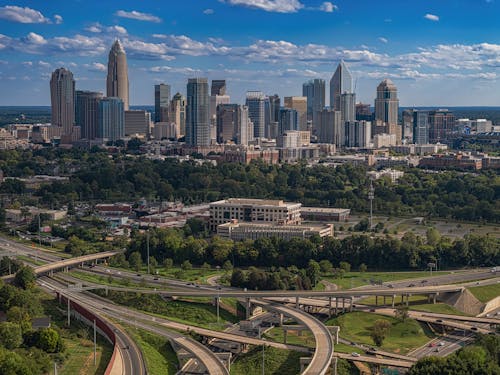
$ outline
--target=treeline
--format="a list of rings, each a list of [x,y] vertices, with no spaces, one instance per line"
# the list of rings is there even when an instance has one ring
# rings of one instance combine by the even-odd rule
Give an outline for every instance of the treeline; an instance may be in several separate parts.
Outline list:
[[[5,314],[6,320],[0,323],[0,374],[12,374],[33,375],[46,374],[52,369],[54,360],[60,362],[64,360],[62,352],[64,348],[63,341],[58,330],[53,328],[32,329],[32,318],[42,314],[43,310],[39,295],[32,290],[35,278],[32,270],[28,267],[21,267],[16,274],[14,285],[6,284],[0,286],[0,310]]]
[[[357,269],[363,264],[370,269],[385,270],[397,270],[426,269],[428,262],[438,262],[440,268],[487,266],[500,265],[500,240],[491,236],[467,235],[463,238],[453,240],[447,237],[442,237],[434,230],[429,230],[426,238],[407,232],[401,239],[390,236],[372,238],[368,235],[355,235],[341,239],[331,237],[303,239],[295,238],[288,241],[275,238],[263,238],[253,241],[249,240],[236,242],[215,236],[210,241],[190,235],[181,229],[149,229],[149,242],[150,256],[158,263],[162,264],[168,259],[179,265],[188,260],[191,264],[200,265],[207,263],[213,265],[222,265],[228,261],[235,267],[290,267],[307,268],[311,259],[317,262],[327,260],[336,267],[342,262],[348,262]],[[147,234],[133,230],[131,234],[131,239],[127,246],[127,260],[133,255],[146,262]]]
[[[0,151],[0,167],[6,175],[20,177],[43,173],[72,175],[69,182],[57,182],[42,187],[35,193],[44,204],[55,207],[77,200],[110,201],[128,201],[143,197],[165,200],[181,200],[187,204],[213,201],[230,197],[243,197],[277,199],[300,202],[306,205],[345,207],[358,212],[366,212],[370,209],[367,198],[369,184],[366,167],[346,164],[335,168],[322,165],[308,167],[305,163],[277,165],[269,165],[257,162],[247,165],[235,163],[223,163],[217,166],[207,163],[200,165],[192,161],[180,162],[176,160],[156,161],[121,154],[111,155],[101,151],[85,152],[74,149],[69,151],[44,149],[37,151]],[[416,168],[409,168],[397,184],[392,184],[388,178],[375,181],[374,211],[391,215],[421,215],[472,221],[500,222],[500,178],[494,170],[468,174],[452,171],[440,173],[428,173]],[[8,181],[0,185],[0,192],[8,194],[22,193],[26,188],[21,183]]]

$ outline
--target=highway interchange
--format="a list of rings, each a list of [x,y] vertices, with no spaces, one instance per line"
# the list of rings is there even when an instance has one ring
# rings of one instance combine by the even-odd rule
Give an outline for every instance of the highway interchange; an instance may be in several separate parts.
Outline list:
[[[115,278],[125,278],[149,284],[148,288],[126,288],[106,286],[107,289],[161,294],[165,296],[197,296],[212,297],[217,301],[223,297],[234,297],[273,312],[287,316],[308,328],[313,334],[316,345],[310,363],[301,374],[324,374],[328,371],[333,356],[353,360],[351,355],[334,352],[333,339],[327,327],[319,320],[296,307],[321,304],[330,312],[332,300],[339,298],[354,298],[367,295],[386,296],[421,294],[431,294],[462,291],[464,286],[448,284],[491,278],[491,273],[487,270],[453,273],[420,280],[404,281],[378,286],[369,286],[343,291],[307,292],[285,291],[244,291],[227,288],[193,285],[180,281],[154,277],[147,277],[124,271],[118,271],[96,266],[84,271],[111,275]],[[211,374],[229,374],[221,360],[210,349],[180,333],[191,330],[204,336],[254,345],[262,344],[292,348],[286,344],[266,342],[257,338],[216,331],[204,330],[197,327],[183,325],[113,304],[83,290],[87,288],[68,289],[66,284],[60,284],[55,280],[44,277],[38,280],[45,287],[66,295],[73,300],[102,315],[115,319],[129,321],[133,317],[137,326],[165,337],[191,354],[194,359],[195,367],[199,365]],[[411,312],[413,318],[430,323],[440,320],[441,324],[458,329],[443,338],[439,338],[401,358],[388,355],[380,357],[383,352],[378,352],[376,357],[364,355],[354,360],[402,367],[409,367],[418,358],[428,355],[447,355],[473,340],[473,330],[485,333],[492,332],[484,323],[500,323],[495,317],[487,320],[432,314]],[[49,263],[42,266],[35,267],[40,275],[114,255],[114,253],[104,254],[85,258],[64,260],[56,253],[49,253],[35,249],[1,238],[0,243],[0,257],[4,253],[31,256],[35,253],[37,258]],[[142,374],[145,370],[140,352],[123,331],[114,327],[123,363],[124,374]],[[376,309],[377,313],[393,315],[394,309]],[[77,284],[84,284],[91,289],[104,286],[91,285],[81,280],[72,280]],[[275,302],[271,301],[274,296]]]

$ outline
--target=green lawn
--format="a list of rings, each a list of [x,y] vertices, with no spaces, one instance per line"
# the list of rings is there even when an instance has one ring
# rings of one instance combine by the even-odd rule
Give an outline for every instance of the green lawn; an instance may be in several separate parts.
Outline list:
[[[142,288],[153,288],[155,286],[149,285],[145,282],[137,282],[127,278],[122,278],[114,277],[110,274],[109,276],[105,276],[100,274],[94,274],[85,272],[77,271],[70,271],[71,276],[91,283],[106,285],[123,287],[128,286],[134,286]],[[157,286],[157,288],[168,289],[166,286]]]
[[[405,354],[412,350],[425,344],[431,338],[431,334],[425,331],[419,323],[411,319],[402,322],[394,318],[386,316],[375,314],[360,312],[352,312],[340,316],[336,318],[331,319],[326,322],[327,325],[336,325],[340,326],[340,336],[348,340],[369,345],[374,345],[370,335],[370,331],[376,320],[381,319],[389,321],[392,325],[389,333],[382,345],[381,349],[401,354]]]
[[[287,336],[287,344],[303,346],[314,348],[315,346],[315,342],[314,337],[310,331],[306,329],[301,332],[301,335],[299,335],[298,331],[288,331]],[[284,330],[280,327],[275,327],[265,333],[264,336],[270,340],[281,343],[284,343]]]
[[[346,344],[340,343],[334,345],[334,351],[337,352],[342,353],[346,353],[351,354],[349,353],[355,352],[361,354],[365,354],[365,352],[359,348],[348,345]]]
[[[266,375],[290,375],[299,374],[300,368],[300,357],[304,356],[304,353],[297,352],[278,349],[266,346],[264,354],[264,366]],[[239,355],[234,363],[231,367],[230,375],[257,375],[262,374],[262,346],[252,348],[247,354]]]
[[[207,284],[207,278],[218,275],[224,275],[226,271],[222,270],[210,269],[206,270],[201,268],[193,268],[190,270],[183,270],[179,267],[174,266],[174,267],[167,269],[163,267],[158,267],[155,271],[157,271],[159,276],[163,276],[167,278],[183,280],[200,284]],[[114,268],[123,270],[131,272],[137,272],[143,274],[147,274],[147,266],[143,265],[139,271],[117,267],[112,267]]]
[[[426,303],[424,304],[411,304],[411,310],[435,313],[446,314],[465,316],[469,315],[445,303],[441,303],[431,304]]]
[[[495,284],[483,286],[473,287],[468,288],[469,290],[476,298],[482,302],[486,303],[495,298],[499,296],[500,296],[500,283]]]
[[[39,266],[47,263],[33,257],[31,257],[23,255],[18,255],[15,257],[20,260],[30,264],[30,265]]]
[[[357,272],[347,272],[342,279],[334,278],[333,275],[324,275],[323,279],[325,279],[337,285],[341,289],[346,289],[359,287],[365,285],[370,285],[371,281],[378,282],[386,282],[410,279],[429,277],[430,273],[426,271],[417,271],[413,272],[367,272],[363,273]],[[439,271],[437,272],[433,272],[433,275],[445,275],[451,273],[447,271]]]
[[[145,359],[148,373],[152,374],[173,375],[177,373],[178,365],[178,360],[175,352],[167,339],[154,335],[142,329],[135,329],[130,326],[127,326],[127,331],[138,345]]]

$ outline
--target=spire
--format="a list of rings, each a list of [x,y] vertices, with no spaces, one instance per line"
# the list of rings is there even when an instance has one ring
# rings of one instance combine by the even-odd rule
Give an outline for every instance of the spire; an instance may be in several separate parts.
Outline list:
[[[116,53],[125,53],[125,52],[121,43],[119,39],[116,39],[112,46],[111,50]]]

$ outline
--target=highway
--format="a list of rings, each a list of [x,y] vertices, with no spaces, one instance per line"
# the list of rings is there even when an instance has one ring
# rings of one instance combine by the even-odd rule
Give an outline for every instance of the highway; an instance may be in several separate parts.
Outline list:
[[[444,357],[451,354],[462,347],[471,343],[475,340],[474,335],[470,332],[465,335],[461,331],[457,331],[452,333],[445,336],[441,336],[436,338],[425,345],[409,353],[411,355],[417,358],[422,358],[428,356],[435,356]]]
[[[380,358],[372,356],[360,355],[356,357],[352,356],[352,354],[348,354],[336,352],[332,355],[339,358],[342,358],[353,361],[357,361],[375,364],[407,368],[409,368],[415,363],[398,359]]]

